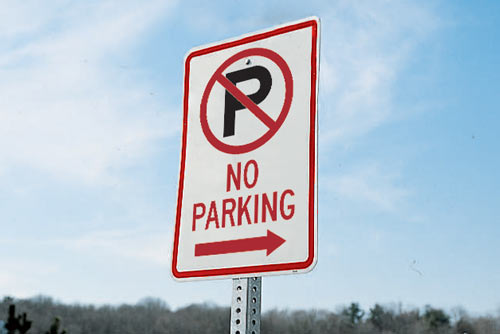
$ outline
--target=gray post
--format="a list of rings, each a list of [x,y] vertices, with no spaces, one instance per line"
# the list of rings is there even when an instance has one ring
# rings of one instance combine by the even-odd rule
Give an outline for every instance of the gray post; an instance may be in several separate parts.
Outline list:
[[[261,312],[261,288],[262,284],[261,277],[255,277],[251,278],[241,278],[233,279],[233,287],[231,309],[231,319],[230,334],[260,334]]]

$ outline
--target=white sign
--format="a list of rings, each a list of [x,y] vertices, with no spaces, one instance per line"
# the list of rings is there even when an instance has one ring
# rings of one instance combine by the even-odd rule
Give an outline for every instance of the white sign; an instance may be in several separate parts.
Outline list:
[[[241,277],[307,271],[314,267],[317,257],[317,181],[317,93],[319,38],[319,19],[309,18],[301,21],[192,50],[185,58],[184,112],[178,198],[172,264],[172,275],[178,279],[204,279],[226,277]]]

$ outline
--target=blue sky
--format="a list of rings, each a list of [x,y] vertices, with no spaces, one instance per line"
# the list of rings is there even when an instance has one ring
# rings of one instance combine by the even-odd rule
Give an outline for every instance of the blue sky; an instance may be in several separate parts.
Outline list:
[[[500,306],[500,267],[497,260],[500,254],[500,171],[499,136],[500,3],[493,1],[312,1],[304,2],[270,1],[254,3],[239,1],[78,1],[54,0],[49,3],[36,1],[5,1],[0,4],[0,225],[0,294],[21,297],[46,294],[65,302],[102,303],[134,302],[147,295],[161,298],[174,308],[201,301],[229,305],[231,289],[230,280],[182,283],[173,282],[169,274],[180,145],[183,58],[190,48],[313,15],[320,16],[322,26],[319,110],[319,262],[310,274],[269,277],[263,279],[263,308],[333,308],[358,300],[365,308],[377,302],[419,307],[429,303],[450,310],[458,305],[476,313],[496,313]]]

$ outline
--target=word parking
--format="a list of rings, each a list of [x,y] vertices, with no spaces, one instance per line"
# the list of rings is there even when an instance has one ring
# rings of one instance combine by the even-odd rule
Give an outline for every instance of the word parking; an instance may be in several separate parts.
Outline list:
[[[224,198],[218,201],[213,200],[209,203],[200,202],[193,205],[193,210],[192,231],[196,231],[197,224],[201,223],[205,230],[212,228],[224,228],[227,226],[240,226],[244,223],[251,224],[265,223],[269,221],[276,221],[280,219],[284,221],[289,220],[293,217],[295,210],[295,205],[293,202],[294,191],[291,189],[243,196]],[[255,160],[251,160],[246,163],[242,173],[241,162],[238,163],[236,169],[230,164],[227,165],[227,180],[226,191],[231,192],[231,184],[238,192],[241,188],[242,184],[249,189],[253,188],[257,184],[259,172],[258,165]],[[254,171],[252,178],[249,177],[250,168]]]

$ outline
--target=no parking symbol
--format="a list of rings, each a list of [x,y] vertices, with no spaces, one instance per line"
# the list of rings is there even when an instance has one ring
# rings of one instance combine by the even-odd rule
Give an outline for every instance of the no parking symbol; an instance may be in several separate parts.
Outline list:
[[[317,17],[192,50],[185,58],[183,124],[180,169],[172,262],[172,274],[177,279],[205,279],[225,277],[244,277],[309,271],[314,267],[317,257],[317,181],[317,94],[319,30]]]
[[[210,79],[203,94],[200,107],[200,120],[202,129],[207,139],[214,147],[223,152],[233,154],[246,153],[256,149],[266,143],[280,128],[288,114],[293,96],[293,77],[287,64],[281,56],[272,50],[261,48],[253,48],[241,51],[227,59],[216,71]],[[216,137],[210,127],[207,120],[207,102],[210,94],[216,82],[222,85],[226,90],[224,116],[223,137],[233,136],[235,132],[235,125],[236,111],[246,109],[266,125],[268,131],[257,139],[249,143],[238,145],[230,145],[223,142]],[[272,76],[267,68],[257,65],[225,74],[222,74],[229,66],[237,61],[252,56],[260,56],[268,58],[278,66],[283,76],[285,84],[285,93],[283,105],[278,117],[275,121],[257,105],[267,97],[272,87]],[[236,83],[257,78],[260,84],[259,90],[248,96],[236,87]]]

